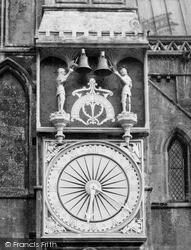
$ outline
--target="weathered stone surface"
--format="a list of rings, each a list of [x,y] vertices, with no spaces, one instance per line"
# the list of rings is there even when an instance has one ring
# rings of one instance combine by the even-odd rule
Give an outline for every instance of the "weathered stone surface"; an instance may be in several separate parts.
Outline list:
[[[29,233],[31,232],[35,232],[35,201],[32,199],[28,200],[24,199],[1,199],[0,202],[0,238],[9,238],[7,239],[16,238],[29,238]],[[5,249],[3,245],[1,249]],[[2,241],[1,239],[0,243],[0,245]]]
[[[161,80],[157,82],[156,77],[155,79],[151,78],[162,91],[170,98],[181,105],[186,110],[191,113],[191,103],[190,99],[191,95],[191,87],[190,83],[191,75],[190,77],[191,69],[191,63],[189,62],[185,64],[183,64],[181,58],[175,57],[151,57],[149,60],[149,74],[170,75],[170,78],[171,77],[169,82],[162,76]]]
[[[178,128],[186,133],[189,137],[191,136],[190,125],[190,117],[184,113],[176,106],[172,103],[166,98],[156,89],[150,84],[150,97],[153,96],[150,99],[150,123],[151,129],[149,139],[150,137],[150,165],[152,168],[152,173],[151,178],[154,188],[152,194],[152,202],[167,202],[167,175],[166,177],[167,171],[167,160],[165,156],[165,148],[166,144],[165,144],[176,128]]]
[[[22,85],[11,73],[5,74],[0,77],[1,83],[0,94],[1,98],[0,99],[0,139],[0,151],[1,149],[0,158],[1,158],[0,165],[1,165],[0,170],[0,184],[1,188],[16,188],[25,189],[27,178],[28,154],[28,126],[27,128],[29,122],[28,117],[28,99]]]
[[[6,32],[6,44],[10,46],[10,45],[15,46],[20,46],[33,45],[34,41],[34,22],[35,18],[34,13],[34,3],[33,1],[21,0],[9,0],[9,8],[7,8],[7,12],[8,20],[7,18],[8,24],[8,26]]]
[[[117,44],[122,44],[126,46],[134,44],[139,45],[142,47],[146,47],[148,42],[146,36],[144,36],[143,31],[138,18],[136,12],[132,11],[112,11],[104,12],[100,10],[92,11],[80,10],[82,11],[72,11],[68,10],[67,15],[62,11],[59,10],[55,11],[51,11],[47,10],[44,14],[39,28],[37,43],[39,47],[46,45],[66,43],[71,44],[93,44],[97,43],[119,45]]]
[[[168,164],[166,152],[167,142],[172,134],[177,128],[185,133],[189,137],[191,137],[190,124],[190,116],[185,113],[177,106],[162,95],[151,83],[149,88],[150,98],[150,131],[148,147],[149,147],[149,176],[153,190],[151,194],[151,202],[158,203],[165,203],[169,201],[168,191],[168,180],[167,178]],[[164,210],[159,208],[156,210],[152,210],[152,223],[150,228],[152,236],[151,243],[155,249],[164,249],[165,246],[168,249],[189,249],[190,245],[190,225],[188,217],[189,215],[189,209],[168,209]],[[172,217],[176,212],[178,216],[175,223]],[[184,248],[180,247],[184,246]]]
[[[156,249],[164,249],[175,250],[173,249],[181,250],[185,249],[186,250],[190,250],[191,242],[191,234],[190,229],[191,225],[190,218],[190,209],[164,209],[160,208],[162,209],[152,209],[152,226],[153,248]]]
[[[175,102],[177,102],[177,97],[176,82],[176,78],[175,76],[171,76],[169,81],[167,81],[166,77],[161,77],[161,80],[159,81],[158,82],[156,77],[151,77],[151,79],[157,86],[160,90],[172,100]]]

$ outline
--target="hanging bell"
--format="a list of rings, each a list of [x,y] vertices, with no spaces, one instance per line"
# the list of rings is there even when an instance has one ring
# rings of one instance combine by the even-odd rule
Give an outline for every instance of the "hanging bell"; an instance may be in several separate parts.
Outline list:
[[[107,76],[111,74],[112,74],[112,72],[108,65],[107,59],[105,57],[105,53],[106,52],[102,51],[100,56],[97,69],[94,72],[95,74],[99,76]]]
[[[77,68],[76,71],[78,73],[86,74],[91,72],[91,68],[88,63],[88,58],[85,53],[85,49],[82,49],[81,51],[81,55],[79,59],[79,63]]]

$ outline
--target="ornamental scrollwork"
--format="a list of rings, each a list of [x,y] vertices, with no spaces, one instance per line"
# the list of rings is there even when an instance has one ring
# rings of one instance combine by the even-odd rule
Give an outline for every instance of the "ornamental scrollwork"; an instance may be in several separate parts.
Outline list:
[[[97,84],[94,78],[91,78],[89,82],[88,83],[89,87],[84,87],[80,89],[76,90],[72,92],[72,95],[78,97],[78,99],[74,104],[71,111],[71,123],[75,120],[77,120],[85,125],[101,125],[106,122],[110,120],[113,122],[115,121],[115,114],[114,109],[112,105],[107,99],[108,96],[112,96],[113,94],[110,90],[104,89],[100,88],[102,87],[96,88]]]

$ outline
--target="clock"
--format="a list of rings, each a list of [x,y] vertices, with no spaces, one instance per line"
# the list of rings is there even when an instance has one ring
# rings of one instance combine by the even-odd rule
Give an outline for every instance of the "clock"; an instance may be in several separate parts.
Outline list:
[[[115,144],[97,141],[86,141],[73,144],[61,150],[57,154],[49,163],[45,172],[45,188],[44,193],[46,205],[51,216],[61,225],[69,231],[76,233],[101,233],[116,232],[128,224],[134,218],[138,211],[141,203],[142,195],[142,178],[140,169],[131,156]]]

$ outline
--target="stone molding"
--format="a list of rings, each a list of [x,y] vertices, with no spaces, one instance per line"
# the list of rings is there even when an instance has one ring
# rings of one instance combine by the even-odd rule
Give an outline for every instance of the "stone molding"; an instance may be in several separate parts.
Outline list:
[[[154,53],[163,52],[174,53],[174,52],[178,53],[179,51],[180,53],[187,52],[191,53],[191,42],[183,41],[175,41],[177,42],[171,40],[167,41],[163,41],[159,40],[155,41],[149,41],[149,45],[148,50],[150,52],[156,52]]]

